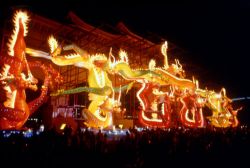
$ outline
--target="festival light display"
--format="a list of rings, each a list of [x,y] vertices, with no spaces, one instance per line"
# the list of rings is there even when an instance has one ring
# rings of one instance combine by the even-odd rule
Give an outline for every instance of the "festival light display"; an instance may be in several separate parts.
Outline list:
[[[212,125],[216,127],[230,127],[230,126],[234,127],[238,126],[239,122],[237,118],[237,113],[243,108],[241,107],[237,109],[233,109],[232,104],[232,100],[226,96],[226,89],[224,88],[223,87],[219,93],[217,93],[211,90],[204,90],[197,88],[195,93],[205,100],[204,102],[207,107],[212,111],[212,116],[207,117],[211,124]]]
[[[73,65],[82,68],[86,68],[88,71],[88,87],[85,86],[67,90],[59,90],[55,93],[52,93],[51,96],[57,96],[65,94],[70,94],[79,93],[84,91],[89,92],[89,99],[91,102],[88,107],[82,114],[87,118],[85,124],[90,127],[103,128],[107,127],[112,126],[112,112],[115,110],[119,110],[120,102],[120,95],[116,101],[115,98],[115,92],[119,92],[121,95],[121,91],[130,89],[133,83],[116,88],[113,87],[112,83],[108,77],[108,72],[110,71],[111,63],[107,57],[102,54],[90,55],[86,52],[75,45],[68,45],[62,48],[60,48],[57,41],[52,35],[48,40],[50,48],[50,54],[28,48],[26,52],[33,56],[41,57],[51,59],[53,63],[60,66]],[[62,56],[60,55],[61,49],[66,50],[74,50],[77,54]]]
[[[159,86],[155,85],[152,83],[145,83],[147,82],[143,83],[141,88],[137,93],[137,97],[141,104],[141,110],[138,115],[139,121],[145,126],[155,126],[164,128],[169,127],[170,127],[171,119],[171,107],[169,97],[164,93],[155,92],[152,90],[158,90]],[[149,117],[146,113],[148,113]]]
[[[132,69],[130,66],[128,56],[125,51],[120,51],[118,60],[113,54],[111,49],[108,57],[102,54],[91,55],[84,50],[75,45],[69,45],[61,46],[55,38],[51,36],[48,41],[50,48],[50,52],[45,52],[28,48],[24,49],[30,56],[48,58],[55,64],[59,66],[65,66],[72,65],[80,68],[84,68],[88,70],[88,87],[84,86],[67,90],[59,90],[50,96],[58,96],[66,94],[71,94],[83,92],[88,92],[90,103],[87,110],[82,113],[86,119],[85,124],[90,127],[96,127],[103,128],[112,126],[112,114],[115,110],[119,110],[120,104],[120,96],[116,101],[114,93],[118,91],[121,94],[123,90],[128,90],[132,87],[134,82],[140,83],[140,87],[136,95],[140,103],[141,109],[138,114],[139,121],[145,126],[167,128],[172,126],[172,113],[179,115],[179,120],[185,127],[204,127],[207,120],[209,120],[211,125],[218,127],[236,127],[239,123],[237,119],[237,114],[240,109],[233,110],[232,106],[232,102],[226,95],[226,90],[223,88],[220,94],[210,90],[203,90],[199,88],[197,80],[190,80],[185,78],[185,73],[180,62],[176,58],[175,63],[169,65],[167,52],[169,43],[165,42],[161,48],[161,52],[164,58],[164,63],[163,67],[157,67],[155,61],[151,60],[147,69]],[[117,74],[126,80],[132,82],[128,85],[122,86],[118,88],[114,88],[107,74]],[[206,105],[212,112],[212,116],[205,118],[202,110]],[[73,50],[75,54],[66,55],[60,54],[66,50]],[[173,105],[177,105],[177,108],[173,108]]]
[[[7,129],[20,129],[25,123],[30,115],[36,111],[40,105],[44,103],[47,99],[48,88],[51,84],[60,82],[61,80],[60,74],[56,71],[50,66],[45,65],[39,62],[27,62],[25,52],[26,46],[24,38],[27,34],[28,30],[27,25],[29,18],[27,13],[22,11],[17,11],[14,16],[13,22],[15,27],[8,46],[9,50],[8,55],[1,55],[1,61],[4,65],[1,73],[0,74],[0,84],[4,87],[0,89],[6,92],[6,101],[0,105],[0,130]],[[44,82],[41,89],[41,93],[39,97],[28,103],[26,101],[26,96],[25,89],[31,89],[35,91],[38,89],[36,83],[37,85],[38,80],[34,78],[31,72],[30,68],[39,68],[44,73],[45,77]],[[24,73],[27,72],[27,75]]]

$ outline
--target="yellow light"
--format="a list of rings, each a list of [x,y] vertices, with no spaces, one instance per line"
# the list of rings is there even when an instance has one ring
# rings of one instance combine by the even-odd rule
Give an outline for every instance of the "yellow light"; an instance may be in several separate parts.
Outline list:
[[[6,90],[6,95],[7,99],[4,103],[4,105],[5,107],[14,108],[15,102],[17,91],[16,89],[12,91],[11,92],[10,86],[6,86],[5,85],[4,90]]]
[[[163,115],[165,115],[165,111],[164,104],[163,102],[161,106],[161,111]]]
[[[90,58],[91,63],[94,63],[94,61],[107,61],[107,57],[103,54],[94,54],[96,55],[92,55]]]
[[[185,118],[188,122],[195,123],[194,113],[191,109],[192,116],[192,119],[190,119],[188,115],[190,111],[187,109],[185,114]]]
[[[119,51],[120,60],[125,62],[128,63],[128,57],[126,51],[122,50]]]
[[[204,118],[202,109],[200,107],[199,114],[201,117],[201,124],[200,124],[202,128],[204,125]]]
[[[10,65],[4,64],[3,69],[3,71],[0,75],[1,78],[0,79],[2,80],[8,77],[9,69],[10,69]]]
[[[118,125],[121,130],[123,128],[123,124],[120,124]]]
[[[50,52],[53,53],[58,47],[58,42],[57,41],[53,36],[54,35],[49,36],[48,41],[48,43],[50,48]]]
[[[156,101],[153,101],[151,104],[151,109],[154,111],[158,111],[158,106],[157,108],[158,105]]]
[[[142,111],[142,118],[147,121],[154,122],[159,122],[159,123],[163,122],[162,119],[154,118],[150,119],[147,117],[145,115],[144,111]],[[152,117],[153,117],[153,116],[152,115]]]
[[[156,64],[155,60],[151,59],[149,63],[149,70],[154,70],[156,65]]]
[[[60,129],[60,130],[64,130],[66,126],[66,124],[65,123],[61,124]]]
[[[25,12],[21,11],[17,11],[14,16],[13,21],[15,26],[13,30],[13,33],[9,41],[8,48],[9,46],[9,51],[8,53],[10,56],[14,56],[14,47],[17,37],[19,30],[19,21],[20,19],[24,27],[24,36],[26,36],[28,31],[27,24],[27,23],[29,19],[28,14]]]
[[[195,80],[196,88],[199,89],[199,81],[197,80]]]
[[[197,101],[199,104],[205,103],[204,102],[202,98],[198,98]]]
[[[221,98],[221,94],[215,94],[215,98],[220,99]]]
[[[164,41],[166,42],[162,45],[161,50],[162,55],[163,53],[164,59],[164,69],[168,69],[169,68],[168,61],[167,53],[168,45],[167,41]]]
[[[100,115],[100,108],[97,109],[99,110],[97,110],[92,114],[94,114],[97,119],[98,117],[98,120],[102,121],[106,121],[107,117],[107,115],[104,116],[104,117]]]
[[[141,88],[137,93],[136,95],[141,105],[143,110],[145,110],[145,106],[143,101],[142,100],[139,95],[141,94],[141,93],[145,88],[146,84],[144,83],[142,83],[142,87]]]
[[[157,113],[152,113],[152,117],[153,119],[157,119],[158,115]]]
[[[99,87],[102,88],[105,86],[105,82],[104,71],[99,72],[102,74],[99,74],[97,68],[94,67],[93,69],[96,80]]]

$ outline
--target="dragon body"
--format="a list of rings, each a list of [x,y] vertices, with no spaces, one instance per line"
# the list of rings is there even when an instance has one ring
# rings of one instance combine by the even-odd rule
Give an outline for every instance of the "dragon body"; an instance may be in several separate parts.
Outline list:
[[[27,12],[17,11],[14,16],[14,25],[15,27],[8,46],[9,50],[8,55],[2,56],[2,61],[4,64],[2,71],[0,75],[0,82],[6,94],[6,100],[0,106],[0,129],[20,129],[25,123],[31,114],[35,112],[38,107],[46,100],[46,96],[48,89],[48,85],[53,77],[50,75],[52,71],[55,72],[47,67],[38,63],[28,63],[26,59],[25,52],[26,46],[24,38],[27,33],[27,25],[28,17]],[[29,103],[26,102],[26,95],[25,90],[28,89],[37,90],[37,85],[38,80],[34,78],[30,70],[30,66],[38,68],[42,68],[45,74],[45,78],[43,86],[41,90],[41,95],[36,99]],[[27,72],[27,78],[24,72]]]

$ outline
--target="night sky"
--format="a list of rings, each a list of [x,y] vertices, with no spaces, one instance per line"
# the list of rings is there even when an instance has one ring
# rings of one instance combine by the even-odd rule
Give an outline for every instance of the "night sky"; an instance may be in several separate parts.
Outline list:
[[[13,9],[21,7],[46,17],[56,20],[65,21],[68,11],[72,10],[81,18],[87,22],[94,25],[106,24],[115,26],[119,21],[123,21],[130,30],[146,37],[150,34],[156,34],[184,49],[189,53],[189,58],[184,59],[195,65],[199,66],[201,70],[198,75],[203,86],[206,86],[205,82],[214,84],[215,91],[222,87],[226,87],[228,96],[232,98],[239,97],[250,96],[249,62],[250,52],[250,1],[246,0],[223,0],[219,2],[215,0],[205,1],[192,0],[184,1],[176,0],[161,2],[157,0],[147,2],[140,0],[134,2],[121,0],[113,1],[99,2],[96,0],[90,0],[78,1],[70,0],[59,1],[55,4],[51,4],[48,0],[27,0],[23,1],[16,1],[0,2],[0,12],[1,23],[4,18],[12,14]],[[250,121],[250,114],[249,110],[244,110],[245,119]],[[241,102],[250,109],[249,100]],[[177,58],[182,56],[176,56]]]

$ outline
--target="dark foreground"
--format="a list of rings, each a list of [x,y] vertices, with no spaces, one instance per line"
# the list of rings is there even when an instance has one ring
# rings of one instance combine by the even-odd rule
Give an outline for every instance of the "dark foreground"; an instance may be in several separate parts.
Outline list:
[[[236,167],[250,167],[250,140],[249,136],[250,130],[246,127],[240,127],[236,129],[190,129],[180,128],[163,130],[159,129],[138,131],[134,129],[130,129],[125,135],[118,139],[108,137],[107,133],[94,133],[88,130],[82,131],[79,130],[75,135],[71,135],[70,131],[65,130],[64,134],[59,134],[52,130],[45,131],[37,135],[35,134],[31,137],[26,137],[21,134],[12,134],[7,137],[2,131],[0,139],[0,167],[31,167],[35,168],[40,167],[67,167],[72,168],[79,167],[117,167],[121,168],[144,167]]]

